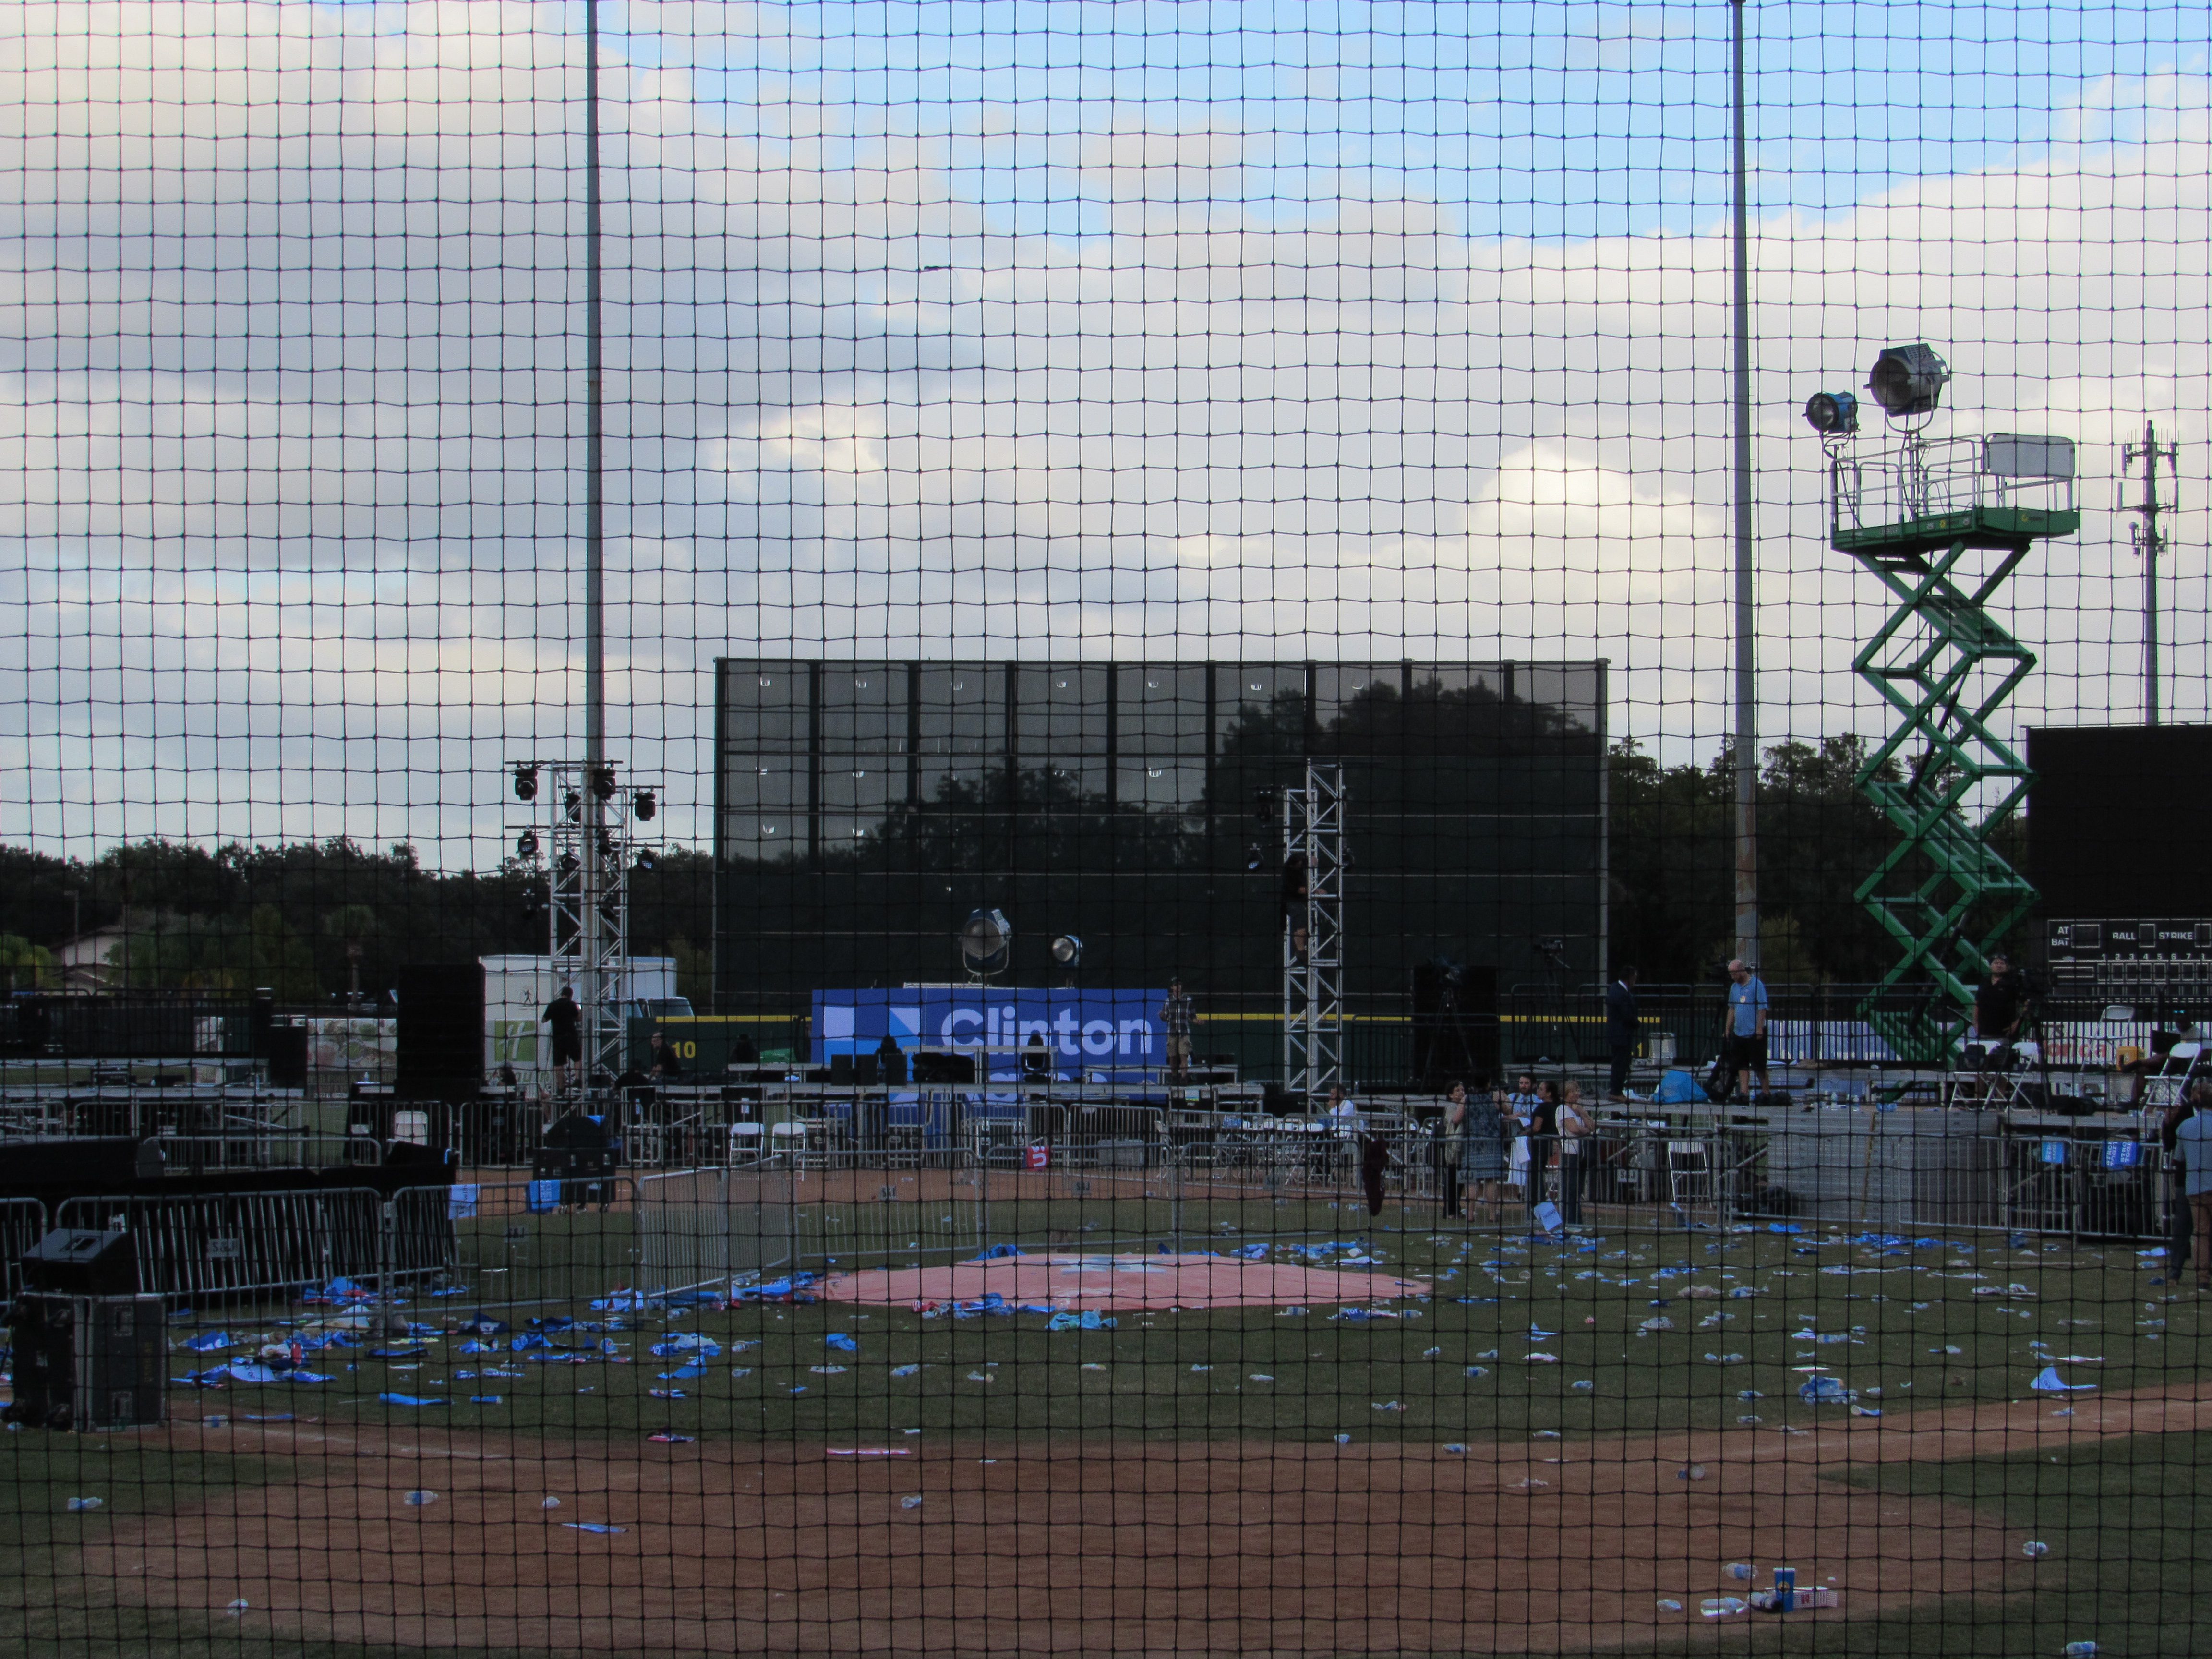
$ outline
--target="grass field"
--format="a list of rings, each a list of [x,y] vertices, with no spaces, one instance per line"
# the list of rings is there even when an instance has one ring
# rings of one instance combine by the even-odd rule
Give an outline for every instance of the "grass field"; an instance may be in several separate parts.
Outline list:
[[[1115,1330],[1047,1332],[1042,1316],[926,1318],[908,1310],[772,1301],[615,1315],[587,1306],[630,1279],[629,1218],[591,1213],[467,1223],[468,1296],[414,1302],[406,1315],[438,1334],[377,1342],[407,1358],[332,1348],[319,1358],[329,1384],[175,1390],[175,1416],[232,1419],[237,1450],[212,1435],[0,1436],[0,1537],[21,1617],[0,1650],[101,1656],[173,1644],[182,1652],[231,1650],[241,1633],[178,1613],[118,1607],[76,1555],[118,1526],[245,1488],[315,1483],[315,1460],[270,1455],[245,1419],[287,1416],[331,1429],[398,1432],[428,1425],[490,1441],[620,1448],[659,1432],[722,1443],[1024,1447],[1048,1441],[1264,1443],[1412,1449],[1550,1442],[1567,1449],[1675,1430],[1776,1437],[1837,1421],[1853,1408],[1800,1401],[1808,1367],[1839,1379],[1887,1428],[1932,1408],[2037,1399],[2028,1384],[2048,1364],[2104,1394],[2196,1386],[2212,1301],[2159,1283],[2159,1267],[2124,1246],[2010,1243],[1990,1234],[1886,1241],[1836,1232],[1597,1232],[1557,1243],[1490,1231],[1363,1228],[1324,1200],[1180,1206],[1183,1249],[1340,1245],[1375,1260],[1379,1293],[1398,1278],[1431,1281],[1432,1294],[1310,1307],[1121,1314]],[[2205,1435],[2103,1438],[2035,1455],[1836,1468],[1821,1477],[1984,1510],[2052,1547],[2032,1593],[1929,1606],[1910,1618],[1753,1626],[1727,1640],[1749,1652],[2055,1654],[2064,1641],[2093,1637],[2105,1656],[2195,1651],[2208,1577],[2190,1483]],[[1015,1243],[1158,1237],[1158,1202],[1000,1209],[997,1237]],[[222,1310],[177,1334],[220,1327],[252,1346],[319,1310],[295,1307]],[[600,1325],[549,1335],[584,1350],[581,1363],[548,1364],[511,1346],[532,1317]],[[717,1345],[702,1375],[674,1376],[689,1356],[649,1352],[678,1334]],[[512,1327],[467,1355],[456,1327],[476,1314]],[[2057,1423],[2070,1397],[2050,1395],[2035,1409]],[[386,1405],[386,1393],[441,1399],[436,1407]],[[256,1651],[286,1652],[285,1638],[264,1630]],[[176,1372],[218,1357],[178,1353]]]

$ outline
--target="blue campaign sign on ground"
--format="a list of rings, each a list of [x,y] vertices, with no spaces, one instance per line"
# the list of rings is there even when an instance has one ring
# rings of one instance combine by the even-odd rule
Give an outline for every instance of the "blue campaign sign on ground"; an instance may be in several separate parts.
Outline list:
[[[1165,1061],[1164,1033],[1158,1016],[1165,990],[1051,990],[997,988],[817,991],[813,1000],[813,1052],[817,1062],[841,1054],[873,1054],[887,1034],[909,1051],[916,1048],[1028,1047],[1036,1036],[1053,1052],[1058,1071],[1082,1066],[1159,1066]]]

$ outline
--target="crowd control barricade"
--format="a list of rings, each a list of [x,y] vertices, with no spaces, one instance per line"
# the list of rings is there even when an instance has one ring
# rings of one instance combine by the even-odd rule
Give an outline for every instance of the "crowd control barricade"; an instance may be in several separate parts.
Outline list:
[[[747,1165],[670,1171],[638,1177],[634,1209],[640,1284],[648,1289],[674,1291],[775,1275],[793,1267],[796,1212],[792,1193],[794,1173],[787,1160],[763,1158]]]
[[[372,1189],[342,1189],[246,1194],[83,1197],[64,1201],[54,1218],[57,1227],[130,1231],[136,1247],[139,1293],[186,1299],[297,1291],[340,1277],[371,1283],[383,1268],[386,1219],[384,1197]]]
[[[10,1297],[21,1290],[20,1263],[23,1254],[48,1231],[46,1206],[37,1199],[18,1198],[0,1200],[0,1265],[4,1265],[5,1292]]]

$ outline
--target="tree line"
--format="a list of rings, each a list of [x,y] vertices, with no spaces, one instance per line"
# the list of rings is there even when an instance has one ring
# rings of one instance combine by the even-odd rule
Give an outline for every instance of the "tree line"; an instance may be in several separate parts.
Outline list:
[[[118,927],[124,939],[109,956],[109,982],[119,987],[241,994],[265,986],[289,1004],[381,995],[402,965],[544,951],[544,872],[514,859],[487,872],[428,871],[409,843],[378,851],[343,837],[321,842],[213,848],[152,840],[118,846],[88,861],[0,845],[0,990],[56,987],[55,950],[72,933]],[[1812,744],[1785,742],[1763,750],[1759,803],[1765,973],[1777,982],[1866,981],[1893,962],[1896,949],[1854,897],[1858,881],[1894,843],[1894,833],[1852,786],[1869,754],[1865,739],[1848,734]],[[1726,745],[1709,762],[1663,766],[1632,740],[1620,740],[1608,750],[1610,926],[1613,963],[1636,963],[1648,981],[1706,979],[1733,949],[1734,755]],[[713,871],[710,854],[672,848],[631,878],[633,951],[677,957],[679,988],[702,1009],[710,1002]],[[2018,821],[2008,850],[2018,858]]]

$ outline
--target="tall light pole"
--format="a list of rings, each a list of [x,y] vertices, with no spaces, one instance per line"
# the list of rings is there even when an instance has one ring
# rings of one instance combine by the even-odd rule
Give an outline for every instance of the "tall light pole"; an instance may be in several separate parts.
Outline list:
[[[597,1060],[600,1031],[614,988],[605,982],[602,849],[605,823],[605,798],[598,786],[605,761],[602,269],[598,52],[598,0],[585,0],[584,82],[586,217],[585,697],[586,786],[581,792],[586,833],[582,866],[583,1013],[586,1034],[585,1086],[590,1085],[589,1066]]]
[[[1757,762],[1754,543],[1753,538],[1750,298],[1745,66],[1745,0],[1730,0],[1733,30],[1733,107],[1735,396],[1735,925],[1736,954],[1756,972],[1760,964],[1756,806]]]

